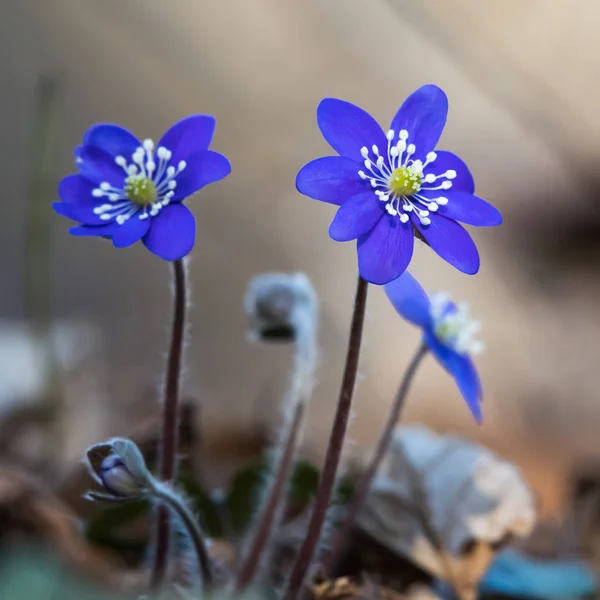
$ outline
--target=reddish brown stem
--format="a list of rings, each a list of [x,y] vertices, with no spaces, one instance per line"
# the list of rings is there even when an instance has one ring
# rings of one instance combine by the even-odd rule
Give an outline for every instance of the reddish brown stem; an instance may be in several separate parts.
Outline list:
[[[304,401],[299,401],[296,405],[283,450],[275,475],[266,500],[266,505],[248,552],[247,558],[238,574],[236,585],[236,592],[242,591],[252,581],[260,562],[266,544],[269,539],[272,527],[276,521],[276,515],[285,486],[288,480],[304,413]]]
[[[367,296],[368,283],[359,276],[357,286],[345,365],[337,408],[332,428],[320,482],[306,536],[294,563],[285,594],[286,600],[294,600],[301,591],[319,542],[335,483],[345,435],[347,429],[358,367]]]
[[[160,477],[162,481],[171,482],[175,479],[178,442],[179,391],[184,344],[186,303],[186,273],[182,259],[172,262],[174,283],[174,305],[171,338],[167,362],[164,395],[160,461]],[[162,587],[165,577],[167,566],[171,533],[171,526],[169,510],[165,505],[161,504],[157,509],[154,553],[151,577],[151,589],[157,591]]]
[[[404,374],[384,430],[379,440],[376,450],[368,467],[359,482],[354,497],[338,530],[332,542],[330,555],[324,569],[326,576],[330,576],[334,572],[342,552],[346,544],[356,518],[363,505],[374,478],[387,452],[412,382],[419,365],[428,352],[427,344],[421,343]]]

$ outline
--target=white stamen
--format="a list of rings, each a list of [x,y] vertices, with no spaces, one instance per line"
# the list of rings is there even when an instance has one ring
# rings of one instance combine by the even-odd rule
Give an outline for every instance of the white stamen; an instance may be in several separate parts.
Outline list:
[[[457,174],[455,170],[447,170],[445,173],[445,177],[449,178],[447,179],[452,179],[456,178]]]
[[[445,293],[430,294],[430,312],[433,322],[435,335],[442,344],[461,354],[470,353],[477,353],[483,351],[483,342],[474,339],[474,335],[481,329],[481,323],[471,317],[469,305],[463,302],[457,306],[453,305],[449,295]]]
[[[156,153],[157,157],[161,160],[169,160],[170,156],[170,152],[163,146],[159,146]]]
[[[409,135],[407,130],[400,130],[399,134],[399,138],[402,140],[404,140],[408,139]]]
[[[391,129],[387,132],[386,137],[388,141],[392,141],[393,140],[395,136],[395,132]]]
[[[108,190],[112,189],[112,187],[110,183],[106,182],[101,182],[99,187],[103,190]]]
[[[143,146],[146,151],[148,152],[152,152],[154,149],[154,143],[152,139],[145,139],[143,142]]]
[[[125,158],[125,157],[119,155],[115,157],[115,162],[118,166],[125,167],[126,167],[127,162]]]
[[[377,146],[375,145],[373,145],[372,148],[373,153],[377,156],[379,156],[379,150]]]
[[[452,182],[449,181],[445,181],[440,184],[441,189],[446,190],[450,189],[452,186]]]
[[[369,151],[368,150],[366,146],[363,146],[361,149],[361,154],[364,159],[368,158]]]
[[[178,167],[179,171],[183,171],[187,166],[187,165],[186,161],[183,160],[179,162]]]
[[[364,180],[368,177],[366,175],[363,170],[359,170],[358,173],[359,177]]]

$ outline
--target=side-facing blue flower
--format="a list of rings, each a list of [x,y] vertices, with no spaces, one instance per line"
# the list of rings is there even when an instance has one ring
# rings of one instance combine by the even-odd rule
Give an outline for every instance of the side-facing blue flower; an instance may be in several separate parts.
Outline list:
[[[149,138],[141,142],[129,131],[115,124],[100,124],[92,126],[84,135],[83,144],[75,149],[75,160],[79,173],[67,176],[59,184],[60,201],[52,205],[56,212],[82,224],[69,230],[71,234],[79,236],[99,236],[111,238],[114,246],[120,248],[131,246],[141,239],[150,251],[167,261],[178,260],[187,255],[195,245],[195,217],[182,201],[205,186],[226,177],[232,171],[228,160],[221,154],[208,150],[215,128],[215,118],[207,115],[194,115],[180,121],[171,127],[156,144]]]
[[[427,85],[420,88],[407,98],[394,117],[386,134],[374,119],[362,109],[345,101],[329,98],[322,100],[317,111],[318,125],[325,139],[340,156],[330,156],[317,159],[304,166],[298,174],[296,183],[298,191],[312,198],[340,206],[329,228],[329,235],[336,241],[357,240],[358,264],[361,276],[372,284],[384,284],[396,279],[408,266],[413,255],[414,235],[422,238],[439,256],[464,273],[473,274],[478,272],[480,261],[474,242],[459,222],[475,226],[495,226],[501,224],[502,218],[496,208],[474,194],[474,180],[465,163],[449,151],[434,151],[446,122],[448,103],[445,93],[437,86]]]
[[[447,293],[440,292],[427,295],[418,282],[409,272],[405,272],[399,278],[385,286],[386,293],[395,308],[402,317],[423,330],[424,342],[440,364],[453,377],[476,420],[481,423],[482,417],[480,402],[482,397],[481,384],[470,354],[477,354],[483,350],[483,343],[474,339],[474,335],[480,330],[481,324],[471,318],[468,304],[454,304]]]

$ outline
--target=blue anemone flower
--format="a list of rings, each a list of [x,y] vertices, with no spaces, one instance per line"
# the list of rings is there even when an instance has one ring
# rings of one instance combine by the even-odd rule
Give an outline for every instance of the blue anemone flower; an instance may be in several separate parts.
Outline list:
[[[141,239],[150,251],[167,261],[178,260],[189,254],[195,243],[195,220],[192,212],[181,202],[205,186],[226,177],[232,171],[229,162],[223,155],[208,149],[215,129],[215,118],[207,115],[193,115],[182,120],[171,127],[156,144],[150,139],[140,141],[129,131],[115,124],[100,124],[92,126],[84,135],[83,144],[75,149],[75,160],[79,173],[70,175],[61,180],[59,187],[60,202],[54,202],[53,207],[56,212],[81,224],[69,230],[75,236],[100,236],[110,238],[114,246],[120,248],[131,246]]]
[[[317,110],[318,125],[325,139],[340,156],[329,156],[316,159],[304,166],[298,174],[296,183],[298,191],[312,198],[340,206],[329,228],[329,235],[336,241],[357,240],[358,265],[361,276],[370,283],[384,284],[394,280],[407,268],[412,257],[415,235],[424,240],[439,256],[464,273],[474,274],[479,270],[480,259],[474,242],[459,222],[475,226],[496,226],[502,223],[502,217],[496,208],[474,194],[474,180],[465,163],[449,151],[434,151],[446,122],[448,103],[445,93],[437,86],[427,85],[418,89],[406,99],[394,117],[386,134],[373,118],[358,106],[338,99],[328,98],[321,101]]]
[[[481,423],[482,418],[481,407],[482,391],[480,381],[470,354],[477,354],[483,350],[483,343],[474,339],[474,335],[480,330],[481,324],[471,318],[467,303],[456,305],[447,293],[441,292],[427,295],[415,278],[407,270],[398,278],[385,286],[386,294],[399,314],[405,319],[423,330],[423,341],[439,363],[454,379],[477,422]]]

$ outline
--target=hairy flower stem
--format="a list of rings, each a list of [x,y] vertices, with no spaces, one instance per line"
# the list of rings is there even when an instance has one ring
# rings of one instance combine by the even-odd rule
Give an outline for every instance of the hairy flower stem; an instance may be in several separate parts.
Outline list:
[[[319,542],[335,483],[342,452],[343,443],[348,424],[359,361],[360,351],[367,297],[368,283],[359,276],[357,286],[345,365],[337,408],[330,434],[326,456],[306,536],[294,563],[285,594],[285,600],[294,600],[302,590],[304,581],[311,566],[316,549]]]
[[[198,559],[199,571],[202,575],[202,582],[205,588],[211,588],[214,581],[210,558],[204,540],[204,535],[197,521],[183,500],[176,495],[166,486],[158,485],[153,490],[153,496],[162,501],[172,509],[180,518],[192,542]]]
[[[174,306],[170,346],[168,355],[164,393],[162,432],[162,443],[160,455],[160,480],[167,482],[173,482],[176,472],[176,458],[178,446],[178,431],[179,389],[184,345],[185,319],[187,298],[186,293],[186,271],[182,259],[172,262],[174,283]],[[171,532],[171,528],[169,511],[166,506],[158,505],[157,516],[154,553],[151,576],[151,590],[160,590],[164,581],[167,565]]]
[[[341,554],[348,540],[352,527],[370,489],[373,480],[387,452],[412,382],[420,364],[428,352],[428,346],[421,342],[404,374],[393,404],[384,430],[379,440],[377,447],[369,465],[359,482],[355,495],[333,540],[330,553],[324,569],[326,578],[334,573]]]
[[[306,405],[310,399],[314,385],[314,376],[317,362],[316,315],[314,309],[302,306],[297,308],[293,319],[296,341],[296,348],[290,388],[286,401],[286,416],[288,420],[275,452],[275,465],[272,479],[263,502],[264,508],[238,575],[235,585],[236,592],[240,592],[251,583],[261,565],[265,561],[271,532],[276,529],[282,517],[286,483],[288,482],[302,427]]]

